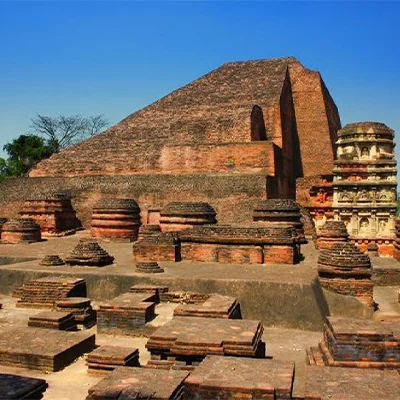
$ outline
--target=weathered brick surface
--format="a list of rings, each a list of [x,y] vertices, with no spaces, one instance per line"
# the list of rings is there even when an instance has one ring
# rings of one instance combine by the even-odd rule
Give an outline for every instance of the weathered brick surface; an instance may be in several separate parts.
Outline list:
[[[96,240],[90,239],[81,239],[77,245],[65,259],[65,263],[72,265],[79,265],[99,267],[109,265],[113,263],[114,257],[110,256],[98,243]]]
[[[25,243],[30,243],[37,242],[41,240],[41,231],[40,227],[33,219],[29,218],[15,218],[6,222],[2,225],[2,229],[1,238],[2,243],[10,244]]]
[[[381,322],[373,320],[355,319],[340,317],[328,317],[324,326],[323,340],[319,344],[319,348],[312,348],[308,353],[308,361],[310,365],[323,365],[335,367],[370,368],[400,368],[400,332],[396,322]]]
[[[343,243],[348,242],[349,235],[343,221],[328,220],[325,224],[320,227],[317,232],[317,245],[320,250],[333,248],[337,243]]]
[[[57,255],[46,255],[39,263],[40,265],[45,266],[60,266],[65,264],[65,262]]]
[[[251,225],[211,225],[199,226],[183,231],[178,234],[179,241],[181,242],[181,255],[183,260],[211,262],[260,264],[265,263],[282,263],[293,264],[299,262],[300,252],[300,245],[296,234],[293,228],[261,226],[257,224]]]
[[[77,330],[77,326],[75,318],[73,314],[69,312],[51,311],[45,311],[30,317],[28,322],[28,326],[42,328],[55,329],[60,330],[73,331]]]
[[[88,354],[87,359],[88,373],[93,374],[104,374],[118,367],[124,366],[131,367],[140,367],[139,358],[139,350],[136,348],[129,348],[118,346],[105,345],[100,347]]]
[[[140,216],[140,208],[134,199],[121,199],[117,198],[113,199],[103,198],[96,203],[93,208],[91,227],[91,234],[93,237],[104,238],[123,241],[133,241],[137,240],[138,236],[139,227],[141,223]]]
[[[329,290],[345,295],[353,296],[368,306],[374,306],[373,293],[372,269],[369,256],[360,252],[352,243],[337,243],[330,249],[322,250],[318,259],[318,270],[319,280],[322,286]]]
[[[84,182],[91,182],[94,175],[103,181],[114,180],[118,174],[124,182],[118,194],[136,198],[144,212],[153,207],[163,207],[170,201],[206,201],[221,209],[220,221],[232,222],[239,217],[251,216],[246,206],[240,204],[241,200],[252,200],[255,186],[248,183],[263,178],[263,183],[256,188],[262,193],[258,198],[295,197],[295,178],[332,172],[335,134],[340,125],[337,109],[318,72],[306,69],[294,58],[277,59],[228,63],[128,117],[102,134],[70,148],[40,163],[31,173],[31,177],[46,177],[45,182],[55,182],[47,177],[90,177]],[[77,210],[85,216],[90,205],[87,200],[95,194],[89,184],[77,188],[83,194],[78,196]],[[6,193],[7,213],[12,213],[23,198],[23,192]],[[157,187],[148,188],[149,196],[144,193],[138,180],[146,182],[145,175],[154,176],[161,184]],[[226,196],[222,186],[210,186],[201,175],[212,181],[217,174],[232,195]],[[185,192],[169,184],[169,180],[183,180],[189,191]],[[246,188],[233,195],[239,187],[233,183],[237,179],[247,181]],[[58,190],[69,186],[68,182],[58,181]],[[195,185],[189,177],[189,173],[195,176]],[[101,184],[97,183],[93,189],[98,189]],[[128,184],[135,180],[134,187]]]
[[[269,199],[258,202],[258,203],[254,209],[253,221],[260,224],[264,224],[270,227],[291,227],[295,229],[300,243],[307,243],[304,234],[304,227],[301,220],[300,207],[295,201],[288,199]]]
[[[324,368],[313,366],[306,369],[305,400],[396,400],[400,398],[400,377],[397,371],[379,370],[351,369],[339,368]]]
[[[31,198],[25,201],[19,214],[21,218],[31,218],[40,225],[42,234],[44,236],[57,236],[74,233],[77,230],[82,228],[81,222],[77,219],[75,210],[73,209],[70,197],[66,194],[62,193],[55,193],[57,194],[42,195],[35,198]]]
[[[15,305],[18,307],[51,308],[57,303],[55,302],[68,298],[66,297],[82,296],[82,297],[86,296],[86,283],[84,279],[77,278],[57,277],[44,277],[28,282],[18,289],[18,294],[20,298]]]
[[[294,376],[294,365],[292,362],[271,360],[259,360],[248,358],[227,357],[213,356],[207,356],[201,363],[188,377],[185,381],[185,394],[187,399],[245,399],[291,399]]]
[[[160,225],[162,232],[177,231],[190,228],[197,225],[212,224],[216,223],[216,213],[212,206],[207,203],[193,202],[174,202],[169,204],[160,211]]]
[[[183,382],[188,375],[188,372],[180,371],[169,371],[153,369],[129,367],[118,367],[94,386],[89,389],[89,394],[86,400],[117,400],[122,398],[131,399],[150,399],[152,398],[160,400],[181,400],[183,395]]]
[[[240,356],[261,358],[265,357],[265,344],[262,340],[263,327],[259,321],[234,319],[230,320],[215,318],[187,317],[175,317],[151,335],[146,345],[152,356],[152,359],[167,360],[181,362],[187,364],[200,361],[208,354]]]
[[[395,229],[396,235],[396,239],[394,243],[394,258],[398,261],[400,262],[400,220],[397,219],[396,222]]]
[[[5,400],[18,399],[42,399],[43,394],[46,390],[48,386],[47,382],[43,379],[37,379],[18,375],[6,374],[0,374],[0,398]]]
[[[100,304],[97,311],[97,330],[101,333],[126,334],[128,335],[134,333],[136,329],[143,326],[156,315],[154,314],[155,306],[155,293],[138,293],[128,292],[130,293],[125,293],[107,302]]]
[[[172,235],[167,233],[154,236],[149,236],[133,244],[133,260],[136,262],[169,261],[181,261],[180,242]]]
[[[201,304],[183,304],[174,309],[174,316],[186,316],[199,317],[214,318],[237,319],[241,319],[240,305],[237,299],[233,297],[214,294]]]
[[[90,328],[96,324],[96,313],[93,309],[89,298],[81,297],[68,297],[56,301],[54,307],[56,311],[72,313],[74,317],[77,324],[85,328]]]
[[[61,331],[57,330],[27,327],[25,328],[14,328],[3,331],[0,335],[0,364],[2,365],[32,369],[36,369],[49,372],[53,371],[57,371],[63,368],[85,353],[91,351],[95,345],[95,335],[90,333]]]

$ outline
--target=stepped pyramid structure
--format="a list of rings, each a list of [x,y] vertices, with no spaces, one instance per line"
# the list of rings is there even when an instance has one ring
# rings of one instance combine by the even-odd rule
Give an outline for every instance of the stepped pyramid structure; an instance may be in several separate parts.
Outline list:
[[[295,57],[242,62],[227,63],[126,118],[103,133],[61,152],[38,164],[31,172],[22,191],[45,191],[52,186],[72,194],[74,205],[86,227],[90,219],[90,209],[102,194],[110,194],[137,199],[142,212],[142,223],[156,223],[161,209],[173,201],[196,201],[210,203],[217,212],[220,223],[251,221],[253,206],[259,199],[274,198],[296,198],[296,179],[331,174],[335,155],[336,132],[341,127],[337,109],[319,73],[305,68]],[[10,182],[9,194],[0,197],[0,205],[11,207],[10,202],[20,200],[16,197],[18,181]]]

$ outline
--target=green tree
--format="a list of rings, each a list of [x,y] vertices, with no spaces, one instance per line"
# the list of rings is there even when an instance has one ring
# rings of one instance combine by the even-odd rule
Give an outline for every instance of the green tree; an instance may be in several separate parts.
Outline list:
[[[20,135],[20,136],[4,146],[3,150],[7,152],[8,156],[8,160],[0,159],[0,172],[3,177],[8,176],[19,176],[26,175],[33,166],[38,162],[54,153],[54,149],[49,145],[45,139],[35,135]]]

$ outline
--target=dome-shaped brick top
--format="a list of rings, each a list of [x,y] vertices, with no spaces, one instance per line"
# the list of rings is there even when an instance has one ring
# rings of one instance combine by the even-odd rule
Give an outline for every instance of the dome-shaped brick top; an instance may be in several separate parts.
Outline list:
[[[319,229],[319,235],[317,235],[323,237],[344,238],[348,238],[349,235],[345,225],[343,221],[339,221],[329,220]]]
[[[282,212],[288,211],[289,212],[295,212],[299,213],[300,209],[299,205],[292,199],[269,199],[258,202],[254,210],[257,211],[269,211],[273,212],[277,211]]]
[[[14,232],[40,231],[40,227],[33,219],[29,218],[13,218],[3,224],[2,229],[3,231]]]
[[[172,215],[209,215],[215,217],[216,213],[214,209],[210,204],[203,202],[173,202],[170,203],[162,209],[160,214],[163,216]]]
[[[339,243],[335,245],[330,249],[323,250],[320,254],[318,260],[318,265],[326,265],[341,269],[363,268],[367,269],[371,269],[371,264],[369,256],[363,253],[354,245],[351,243],[348,242],[344,243]]]
[[[134,211],[138,213],[140,212],[140,208],[136,201],[133,199],[110,198],[109,198],[103,198],[96,202],[93,208],[96,209],[122,209],[127,210]]]
[[[377,122],[358,122],[352,123],[346,125],[338,131],[338,136],[343,137],[356,134],[388,134],[394,137],[394,131],[385,124]]]
[[[39,264],[43,266],[58,266],[63,265],[66,263],[57,255],[46,255],[40,262]]]
[[[92,239],[81,239],[77,245],[65,260],[66,263],[73,265],[103,266],[108,265],[113,263],[114,257],[110,256],[98,243],[98,242]]]

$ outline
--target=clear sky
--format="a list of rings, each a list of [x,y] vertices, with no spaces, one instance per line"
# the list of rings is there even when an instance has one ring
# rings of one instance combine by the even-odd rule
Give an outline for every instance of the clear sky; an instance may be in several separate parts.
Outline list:
[[[30,120],[37,112],[45,115],[74,114],[92,115],[104,113],[110,122],[114,123],[164,95],[228,61],[234,61],[287,56],[295,56],[307,67],[320,71],[339,109],[342,123],[369,120],[383,122],[397,131],[397,160],[400,152],[400,2],[288,2],[284,1],[266,2],[173,2],[97,1],[41,2],[0,1],[0,149],[10,140],[28,131]]]

